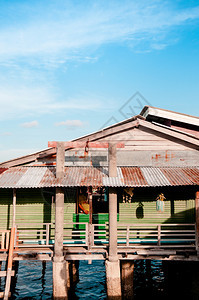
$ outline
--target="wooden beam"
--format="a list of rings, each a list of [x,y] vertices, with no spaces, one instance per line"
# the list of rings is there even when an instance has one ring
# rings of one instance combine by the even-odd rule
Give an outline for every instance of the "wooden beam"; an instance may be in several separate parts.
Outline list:
[[[89,221],[88,228],[89,236],[88,234],[89,241],[88,239],[89,249],[91,249],[94,243],[94,233],[92,223],[93,212],[92,209],[93,211],[92,200],[92,187],[88,187],[87,192],[88,190],[88,195],[89,211]]]
[[[56,178],[61,179],[64,177],[64,169],[65,157],[65,153],[64,144],[61,142],[57,142],[56,145],[56,150],[57,148],[56,154],[57,152],[56,159]]]
[[[7,168],[15,166],[17,166],[32,162],[37,160],[38,158],[50,155],[56,153],[56,149],[55,148],[53,149],[48,149],[40,151],[39,152],[24,156],[17,158],[1,163],[0,162],[0,167],[3,167]]]
[[[7,271],[0,271],[0,277],[6,277],[7,275]],[[11,276],[14,276],[15,275],[15,271],[13,269],[11,272]]]
[[[57,145],[58,143],[62,143],[65,148],[86,148],[84,147],[93,148],[107,148],[109,147],[109,143],[101,142],[76,142],[78,141],[72,142],[73,141],[65,142],[61,142],[51,141],[49,142],[48,143],[48,147],[57,147]],[[116,146],[118,148],[124,148],[124,143],[117,143]]]
[[[117,251],[117,192],[115,188],[110,187],[109,190],[109,261],[113,261],[113,262],[118,260]],[[116,177],[117,175],[117,169],[116,152],[116,148],[115,144],[110,143],[109,146],[108,154],[109,170],[109,176],[112,177]]]
[[[166,135],[168,139],[170,139],[176,142],[198,150],[199,148],[199,139],[196,137],[191,137],[184,133],[177,132],[171,128],[167,128],[153,124],[150,122],[142,120],[139,120],[140,129],[142,130],[144,129],[151,132],[152,130],[153,134],[157,133],[158,134]]]

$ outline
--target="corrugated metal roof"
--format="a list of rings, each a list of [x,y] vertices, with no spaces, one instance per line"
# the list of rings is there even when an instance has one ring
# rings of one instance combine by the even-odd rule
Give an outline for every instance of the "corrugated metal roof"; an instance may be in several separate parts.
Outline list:
[[[0,175],[0,188],[31,188],[54,187],[96,186],[123,187],[121,186],[142,187],[167,186],[199,185],[199,167],[173,168],[169,167],[162,168],[154,167],[117,167],[117,177],[108,177],[108,167],[65,167],[65,177],[61,180],[55,178],[55,167],[15,167],[4,170]]]
[[[167,178],[162,171],[158,168],[152,168],[144,167],[140,169],[142,169],[142,172],[147,181],[148,185],[153,186],[163,186],[161,185],[167,186],[171,185],[170,181]]]
[[[30,188],[45,187],[49,187],[55,184],[55,169],[53,173],[50,168],[44,167],[46,168],[40,167],[14,167],[9,169],[8,169],[3,173],[0,176],[0,188]]]

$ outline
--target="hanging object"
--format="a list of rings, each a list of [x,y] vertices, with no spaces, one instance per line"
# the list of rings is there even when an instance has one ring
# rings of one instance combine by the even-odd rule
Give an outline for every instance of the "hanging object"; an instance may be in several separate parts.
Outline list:
[[[123,198],[123,203],[131,203],[132,198],[134,194],[133,192],[134,188],[128,187],[126,188],[124,188],[123,193],[124,191]]]
[[[166,199],[163,193],[161,193],[161,195],[160,193],[156,199],[156,210],[159,212],[164,212],[164,200]]]
[[[86,142],[84,153],[85,158],[87,155],[88,157],[89,149],[89,138]]]

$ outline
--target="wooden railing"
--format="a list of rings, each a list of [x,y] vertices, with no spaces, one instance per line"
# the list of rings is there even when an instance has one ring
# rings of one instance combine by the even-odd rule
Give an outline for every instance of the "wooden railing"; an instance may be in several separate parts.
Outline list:
[[[170,247],[168,246],[176,247],[184,245],[188,247],[196,247],[195,224],[124,224],[118,223],[117,233],[118,235],[118,247],[130,247],[150,245],[154,245],[160,247]],[[83,245],[90,248],[95,247],[106,247],[109,242],[109,233],[108,224],[92,224],[75,222],[73,223],[64,223],[64,245],[71,246],[81,246]],[[19,247],[26,247],[30,244],[36,244],[39,246],[51,246],[54,244],[55,234],[55,223],[43,223],[41,224],[37,224],[34,228],[34,225],[27,224],[28,228],[21,228],[19,223],[17,230],[19,238]]]
[[[0,249],[1,251],[6,250],[8,250],[9,246],[10,232],[10,230],[0,230],[0,241],[1,249]]]
[[[32,244],[36,244],[41,247],[46,246],[51,246],[54,244],[55,234],[55,223],[49,223],[33,224],[28,223],[26,224],[17,224],[18,247],[28,247],[32,245]],[[88,223],[79,223],[64,223],[64,244],[71,246],[79,246],[81,245],[88,246]],[[24,225],[27,226],[25,229]]]
[[[196,246],[195,224],[136,224],[118,224],[118,245],[124,247],[131,247],[134,245],[145,245],[150,244],[165,247],[178,247],[183,245],[187,247],[191,247]]]

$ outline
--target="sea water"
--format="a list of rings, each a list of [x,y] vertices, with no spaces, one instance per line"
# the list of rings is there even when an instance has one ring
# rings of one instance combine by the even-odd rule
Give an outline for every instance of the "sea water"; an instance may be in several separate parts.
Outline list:
[[[135,262],[133,286],[134,296],[133,300],[150,299],[157,300],[176,299],[199,300],[199,267],[198,263],[191,263],[187,262],[182,264],[173,262],[166,263],[162,263],[162,261],[151,261],[141,260]],[[13,282],[11,291],[12,293],[12,299],[52,299],[52,262],[43,263],[40,261],[19,261],[18,268],[15,279]],[[69,293],[69,300],[82,299],[88,300],[101,299],[107,299],[106,287],[105,268],[104,261],[93,261],[91,265],[86,261],[80,261],[79,268],[79,277],[78,281],[73,287]],[[3,291],[5,283],[5,279],[1,278],[0,290]],[[5,266],[5,264],[3,264],[2,271]]]

